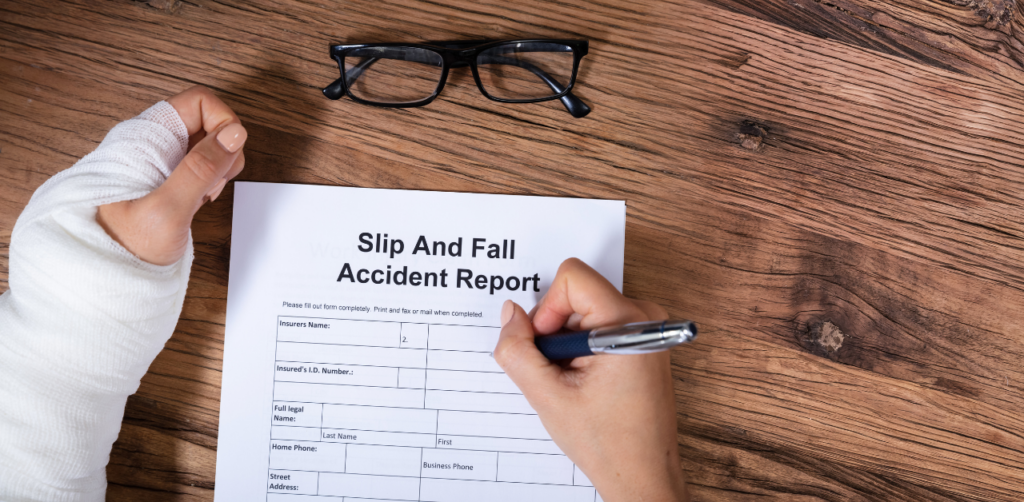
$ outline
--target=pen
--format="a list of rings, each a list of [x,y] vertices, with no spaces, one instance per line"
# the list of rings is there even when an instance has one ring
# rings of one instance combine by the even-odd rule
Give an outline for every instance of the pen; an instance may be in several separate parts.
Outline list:
[[[598,354],[640,354],[668,350],[677,345],[691,341],[697,337],[697,326],[691,321],[668,321],[641,322],[569,333],[535,337],[535,343],[539,350],[550,360],[558,360]]]

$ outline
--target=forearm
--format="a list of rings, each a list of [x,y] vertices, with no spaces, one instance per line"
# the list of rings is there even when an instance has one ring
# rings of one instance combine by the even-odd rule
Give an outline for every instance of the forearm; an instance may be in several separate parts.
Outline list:
[[[628,502],[641,500],[645,502],[685,502],[689,501],[684,480],[676,451],[658,451],[661,458],[655,459],[648,458],[638,459],[620,457],[591,479],[605,502]]]
[[[676,437],[675,410],[657,404],[671,400],[672,396],[667,385],[659,399],[632,399],[628,406],[650,410],[643,419],[625,423],[611,414],[599,415],[592,411],[576,419],[577,423],[583,421],[585,416],[591,423],[588,432],[593,435],[598,435],[600,431],[616,431],[599,442],[587,442],[581,449],[579,443],[567,446],[570,456],[595,486],[605,502],[682,502],[688,500]],[[598,356],[603,357],[637,357],[633,356]],[[558,441],[564,437],[560,434],[554,438]]]
[[[139,198],[159,186],[186,153],[188,134],[173,108],[163,103],[112,130],[98,148],[72,168],[55,176],[36,192],[12,232],[9,267],[9,289],[0,299],[0,401],[0,494],[1,500],[103,500],[106,485],[105,470],[112,443],[116,440],[127,397],[137,389],[142,376],[173,331],[183,302],[191,260],[191,248],[178,263],[159,267],[143,262],[112,240],[94,219],[98,205]]]

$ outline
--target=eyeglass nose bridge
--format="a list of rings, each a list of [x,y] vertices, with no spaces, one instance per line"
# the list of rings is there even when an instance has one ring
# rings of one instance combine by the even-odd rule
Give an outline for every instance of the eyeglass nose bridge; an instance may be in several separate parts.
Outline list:
[[[472,66],[476,59],[479,51],[472,49],[467,49],[456,52],[448,52],[447,55],[449,68],[459,68]]]

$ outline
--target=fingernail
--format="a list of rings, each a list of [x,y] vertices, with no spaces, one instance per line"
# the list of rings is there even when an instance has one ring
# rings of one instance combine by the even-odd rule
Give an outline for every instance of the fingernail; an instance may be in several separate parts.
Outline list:
[[[219,144],[226,150],[231,153],[237,152],[244,144],[247,138],[247,132],[241,124],[234,123],[229,125],[219,132],[216,138]]]
[[[510,300],[506,300],[503,305],[500,317],[500,323],[503,328],[508,322],[509,322],[513,315],[514,311],[514,303]]]
[[[215,201],[225,187],[228,180],[227,179],[223,179],[209,191],[207,195],[209,203]]]

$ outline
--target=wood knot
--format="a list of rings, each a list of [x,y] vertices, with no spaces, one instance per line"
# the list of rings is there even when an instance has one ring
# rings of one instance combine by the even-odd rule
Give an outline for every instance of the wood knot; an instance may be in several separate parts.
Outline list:
[[[980,20],[984,21],[984,25],[987,29],[998,30],[1009,24],[1012,20],[1017,1],[1015,0],[945,0],[946,2],[959,7],[965,7],[973,10]]]
[[[146,4],[147,6],[173,14],[181,7],[181,0],[142,0],[142,3]]]
[[[826,320],[821,322],[807,323],[803,331],[798,333],[798,341],[803,348],[812,354],[835,361],[839,360],[839,353],[848,337],[838,326],[830,321]]]
[[[767,137],[768,130],[767,126],[761,125],[749,120],[743,120],[740,125],[739,131],[737,135],[737,141],[742,147],[756,152],[761,146],[763,142]]]
[[[817,343],[825,350],[830,353],[835,353],[842,347],[845,335],[839,328],[829,321],[825,321],[821,326],[817,339]]]

